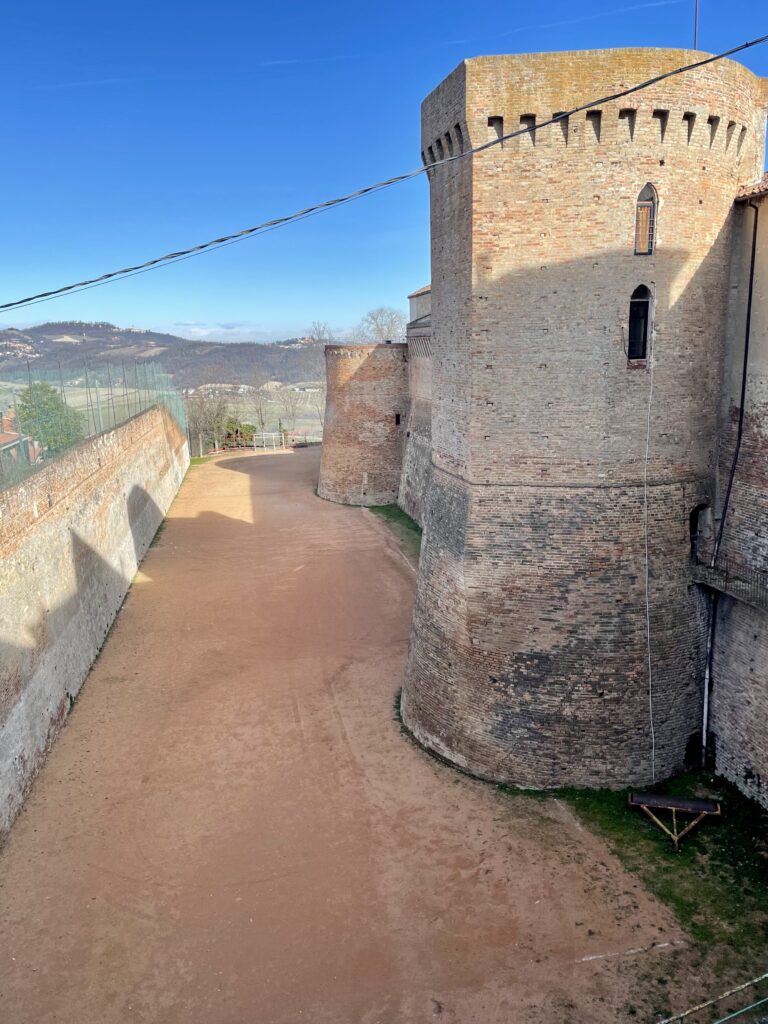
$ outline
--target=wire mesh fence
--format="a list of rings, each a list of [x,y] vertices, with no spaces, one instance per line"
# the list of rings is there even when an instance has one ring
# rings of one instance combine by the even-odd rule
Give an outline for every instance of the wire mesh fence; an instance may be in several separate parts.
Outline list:
[[[0,372],[0,490],[16,484],[89,437],[108,431],[158,403],[163,403],[182,429],[187,431],[183,402],[161,365],[155,362],[124,364],[48,370],[42,370],[29,366],[22,372]]]

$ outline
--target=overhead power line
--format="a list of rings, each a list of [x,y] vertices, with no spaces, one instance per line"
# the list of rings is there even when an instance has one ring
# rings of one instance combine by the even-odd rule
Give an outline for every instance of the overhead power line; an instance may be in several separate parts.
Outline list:
[[[674,69],[622,90],[559,113],[541,123],[524,127],[502,135],[483,144],[443,158],[427,165],[359,189],[346,195],[321,202],[285,216],[272,219],[246,229],[127,267],[0,305],[0,312],[49,301],[62,295],[74,293],[113,282],[118,279],[134,276],[199,255],[290,224],[343,205],[414,178],[434,169],[475,155],[520,135],[529,134],[564,120],[576,114],[636,93],[667,79],[716,62],[768,41],[766,34],[725,51]]]

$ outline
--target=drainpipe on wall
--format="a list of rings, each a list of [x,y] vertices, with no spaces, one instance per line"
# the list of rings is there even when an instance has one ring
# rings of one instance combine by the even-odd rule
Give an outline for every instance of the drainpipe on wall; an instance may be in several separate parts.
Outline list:
[[[754,283],[758,235],[759,207],[753,201],[747,204],[754,212],[748,292],[739,415],[734,453],[720,521],[709,567],[714,567],[722,541],[731,494],[738,462],[743,433],[748,367]],[[711,685],[711,670],[716,622],[719,599],[719,592],[715,590],[712,602],[707,640],[703,701],[701,766],[705,768],[707,751]]]

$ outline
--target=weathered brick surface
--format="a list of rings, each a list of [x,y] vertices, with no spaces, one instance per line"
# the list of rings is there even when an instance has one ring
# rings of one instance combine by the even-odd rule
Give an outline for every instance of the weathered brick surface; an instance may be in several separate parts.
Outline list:
[[[749,795],[768,805],[768,613],[725,596],[719,597],[712,668],[712,698],[710,727],[714,737],[717,769]],[[721,555],[735,569],[744,568],[768,575],[768,200],[758,199],[758,229],[743,436],[723,533]],[[743,364],[754,211],[740,204],[736,212],[733,267],[725,365],[716,511],[721,515],[735,448]]]
[[[0,493],[0,834],[10,825],[37,770],[69,710],[123,600],[131,580],[181,482],[189,460],[186,437],[163,407],[155,407],[113,430],[86,441],[19,485]]]
[[[325,346],[327,394],[318,494],[326,499],[348,504],[363,505],[391,504],[397,501],[402,463],[402,450],[408,411],[408,377],[407,346],[401,343],[357,346]]]
[[[768,613],[723,595],[719,599],[713,651],[712,673],[713,679],[711,722],[715,743],[717,771],[729,779],[744,792],[768,808],[768,644]]]
[[[750,336],[743,436],[724,531],[721,551],[723,556],[763,572],[768,572],[768,201],[761,199],[755,202],[759,209],[758,230]],[[718,514],[722,505],[732,465],[738,420],[742,377],[754,211],[739,203],[735,214],[734,255],[729,310],[718,471]]]
[[[398,503],[419,525],[423,525],[424,500],[431,486],[432,456],[431,422],[432,418],[432,344],[431,329],[420,326],[408,331],[408,360],[409,410],[398,499]]]
[[[764,148],[766,85],[737,63],[720,62],[603,107],[599,140],[584,114],[571,118],[567,140],[557,124],[459,163],[431,170],[433,382],[432,421],[434,476],[426,504],[425,533],[404,698],[404,720],[422,742],[474,773],[523,785],[642,783],[677,770],[698,723],[705,622],[703,598],[688,580],[689,513],[695,505],[712,499],[728,293],[733,198],[739,185],[760,177]],[[423,104],[423,150],[450,132],[475,145],[489,138],[488,117],[503,117],[506,132],[532,114],[540,122],[552,113],[691,61],[689,51],[631,50],[480,58],[463,63]],[[652,760],[645,622],[643,486],[651,363],[628,365],[626,339],[630,295],[642,283],[654,294],[653,391],[648,468],[651,656],[655,765]],[[634,256],[635,200],[648,181],[659,191],[656,252],[650,257]]]

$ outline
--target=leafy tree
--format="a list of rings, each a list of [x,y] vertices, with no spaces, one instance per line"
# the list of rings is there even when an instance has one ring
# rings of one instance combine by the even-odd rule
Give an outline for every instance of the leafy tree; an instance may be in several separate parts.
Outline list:
[[[53,454],[72,447],[85,437],[85,419],[82,413],[67,406],[58,391],[47,383],[37,382],[29,385],[19,393],[17,400],[17,415],[22,431],[38,441],[48,453]]]

